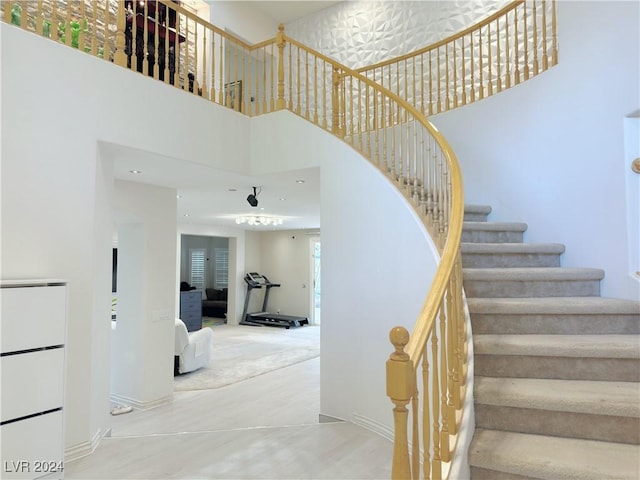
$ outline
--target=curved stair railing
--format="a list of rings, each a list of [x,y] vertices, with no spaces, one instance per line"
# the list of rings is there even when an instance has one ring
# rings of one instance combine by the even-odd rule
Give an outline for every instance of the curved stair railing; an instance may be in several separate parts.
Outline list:
[[[36,0],[2,2],[4,21],[114,63],[244,114],[255,115],[286,109],[329,131],[357,149],[388,177],[406,197],[423,221],[442,257],[411,335],[402,327],[395,327],[389,335],[394,349],[387,363],[387,393],[393,404],[394,431],[393,478],[445,478],[456,447],[458,429],[463,416],[466,379],[467,337],[462,286],[460,246],[464,204],[462,180],[456,157],[448,143],[415,105],[367,77],[346,67],[286,36],[282,25],[275,37],[255,45],[248,45],[169,0],[140,2],[101,0],[78,2]]]
[[[358,150],[391,179],[409,200],[424,222],[441,253],[441,259],[422,310],[410,335],[403,327],[395,327],[389,335],[395,349],[387,363],[387,392],[394,405],[394,453],[392,478],[419,478],[421,470],[424,478],[442,478],[443,464],[451,461],[456,444],[455,440],[463,413],[463,402],[466,379],[467,334],[463,304],[460,247],[464,205],[461,173],[454,153],[444,138],[416,108],[371,80],[286,36],[281,28],[277,41],[281,54],[278,69],[280,73],[278,104],[338,136]]]
[[[427,116],[447,111],[486,98],[536,76],[558,63],[556,0],[517,0],[474,25],[442,40],[411,53],[358,69],[359,73],[397,94]]]

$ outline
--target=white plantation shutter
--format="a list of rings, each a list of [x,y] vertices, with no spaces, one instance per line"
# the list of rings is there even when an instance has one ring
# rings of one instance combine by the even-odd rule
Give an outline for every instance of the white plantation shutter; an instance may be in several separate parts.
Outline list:
[[[206,285],[206,249],[190,249],[190,285],[199,289],[204,289]]]
[[[215,288],[221,289],[228,287],[228,249],[224,248],[214,248],[215,266]]]

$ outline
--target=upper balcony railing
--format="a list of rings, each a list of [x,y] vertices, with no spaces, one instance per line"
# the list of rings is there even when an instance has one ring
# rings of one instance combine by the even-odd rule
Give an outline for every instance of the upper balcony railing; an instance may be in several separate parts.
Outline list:
[[[466,105],[493,95],[536,76],[557,64],[558,58],[556,13],[556,0],[517,0],[476,24],[447,38],[408,54],[359,69],[357,71],[398,95],[428,116]]]
[[[172,0],[87,0],[83,2],[55,0],[1,1],[4,21],[137,72],[246,115],[256,115],[286,109],[328,131],[355,147],[387,176],[410,201],[440,251],[440,262],[411,335],[400,326],[389,334],[395,350],[387,363],[387,392],[394,405],[394,439],[393,478],[446,478],[456,447],[457,430],[465,414],[467,340],[460,249],[464,202],[460,169],[451,147],[425,116],[462,105],[500,91],[542,72],[557,62],[554,1],[516,2],[458,35],[409,55],[356,72],[288,37],[281,26],[275,37],[252,46],[207,22]]]

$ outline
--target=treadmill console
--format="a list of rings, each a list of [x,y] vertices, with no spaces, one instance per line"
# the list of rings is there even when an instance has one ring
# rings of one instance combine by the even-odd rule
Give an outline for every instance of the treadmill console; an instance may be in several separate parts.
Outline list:
[[[250,272],[252,273],[247,273],[244,279],[250,288],[260,288],[267,283],[266,278],[256,272]]]
[[[247,284],[250,288],[262,288],[262,286],[266,286],[267,288],[276,287],[280,287],[280,284],[273,283],[269,281],[267,277],[260,274],[256,272],[251,272],[246,274],[244,279]]]

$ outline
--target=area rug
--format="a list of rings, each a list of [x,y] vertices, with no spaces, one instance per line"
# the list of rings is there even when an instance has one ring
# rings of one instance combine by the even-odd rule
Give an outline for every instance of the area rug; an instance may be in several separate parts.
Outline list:
[[[213,328],[213,358],[209,366],[196,371],[174,377],[174,391],[213,389],[232,384],[313,358],[318,357],[320,352],[320,326],[307,326],[287,329],[267,326],[259,327],[222,324]]]
[[[222,318],[210,317],[203,317],[202,323],[203,327],[205,326],[212,327],[216,327],[225,324],[226,320]]]

